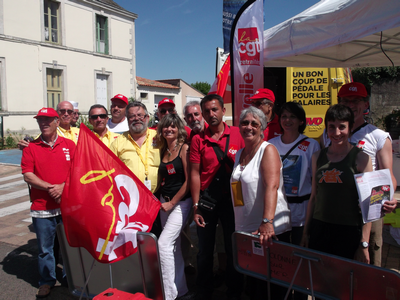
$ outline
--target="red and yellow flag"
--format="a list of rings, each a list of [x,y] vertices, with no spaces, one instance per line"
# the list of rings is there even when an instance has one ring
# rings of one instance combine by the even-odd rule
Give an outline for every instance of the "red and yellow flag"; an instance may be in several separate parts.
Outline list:
[[[230,103],[232,102],[231,95],[231,90],[230,69],[230,55],[229,55],[224,63],[215,80],[208,94],[217,94],[224,98],[224,103]]]
[[[105,263],[116,262],[136,252],[137,248],[136,232],[146,232],[150,230],[159,210],[161,204],[158,200],[130,170],[86,127],[82,124],[80,128],[80,134],[69,177],[65,185],[61,203],[61,210],[67,239],[71,247],[84,247],[97,261]]]

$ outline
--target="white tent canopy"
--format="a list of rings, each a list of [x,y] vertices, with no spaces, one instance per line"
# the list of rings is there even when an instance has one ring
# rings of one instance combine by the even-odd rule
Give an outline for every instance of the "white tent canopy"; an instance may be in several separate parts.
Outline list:
[[[264,66],[269,67],[357,67],[392,66],[391,62],[381,50],[381,44],[387,56],[393,61],[395,66],[400,66],[400,0],[323,0],[290,19],[269,29],[264,31]]]

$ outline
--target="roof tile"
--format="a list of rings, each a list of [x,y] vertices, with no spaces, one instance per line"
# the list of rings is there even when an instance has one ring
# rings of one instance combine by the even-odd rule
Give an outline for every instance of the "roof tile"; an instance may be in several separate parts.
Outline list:
[[[178,89],[180,88],[174,85],[158,81],[147,79],[137,76],[136,75],[137,83],[139,86],[143,86],[156,87],[163,88],[174,89]]]

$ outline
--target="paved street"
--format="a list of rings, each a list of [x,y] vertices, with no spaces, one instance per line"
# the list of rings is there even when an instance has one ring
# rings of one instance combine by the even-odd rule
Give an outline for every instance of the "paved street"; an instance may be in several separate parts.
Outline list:
[[[37,255],[36,238],[29,214],[29,209],[30,205],[27,185],[22,178],[20,167],[12,164],[17,159],[15,157],[7,156],[7,165],[0,163],[0,291],[0,299],[36,299],[35,295],[38,287]],[[58,283],[47,299],[79,299],[76,297],[72,296],[66,287],[62,287]],[[0,159],[4,158],[4,152],[10,150],[0,151]]]

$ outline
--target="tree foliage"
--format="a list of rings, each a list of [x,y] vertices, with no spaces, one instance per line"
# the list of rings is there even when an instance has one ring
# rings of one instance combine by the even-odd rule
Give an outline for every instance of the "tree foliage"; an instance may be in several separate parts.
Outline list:
[[[207,95],[211,87],[211,85],[209,83],[205,82],[195,82],[197,83],[192,83],[191,86],[193,87],[204,94]]]
[[[400,67],[367,67],[363,68],[358,68],[352,69],[353,81],[363,83],[366,87],[369,95],[371,91],[371,87],[375,84],[379,85],[385,83],[390,82],[394,80],[399,81],[400,79]]]

